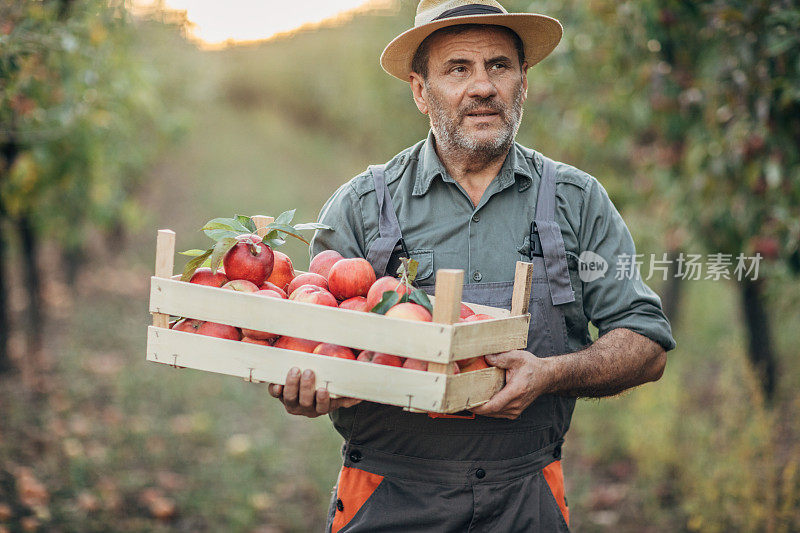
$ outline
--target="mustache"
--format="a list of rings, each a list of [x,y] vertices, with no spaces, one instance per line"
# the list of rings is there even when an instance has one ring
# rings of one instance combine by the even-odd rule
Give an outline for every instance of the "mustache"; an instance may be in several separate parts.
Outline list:
[[[507,108],[508,107],[494,99],[483,99],[481,100],[475,100],[471,103],[463,108],[460,112],[462,116],[478,110],[489,110],[497,112],[504,115]]]

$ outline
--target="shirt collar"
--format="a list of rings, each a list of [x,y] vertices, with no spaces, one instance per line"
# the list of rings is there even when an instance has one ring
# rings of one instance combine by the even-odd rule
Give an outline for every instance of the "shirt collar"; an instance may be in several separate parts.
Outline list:
[[[438,176],[446,182],[454,183],[435,151],[435,139],[431,129],[419,155],[419,160],[413,192],[413,196],[421,196],[427,193],[434,179]],[[522,178],[519,182],[518,188],[520,192],[531,186],[532,178],[531,162],[527,160],[521,147],[515,141],[497,177],[500,191],[514,184],[516,176]]]

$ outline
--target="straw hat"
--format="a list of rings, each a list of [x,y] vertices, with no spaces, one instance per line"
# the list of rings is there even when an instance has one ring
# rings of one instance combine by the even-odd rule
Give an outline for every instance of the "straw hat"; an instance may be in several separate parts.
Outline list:
[[[437,30],[450,26],[462,24],[486,24],[504,26],[514,31],[521,39],[524,46],[525,58],[529,66],[533,66],[549,55],[559,42],[563,32],[559,20],[540,14],[518,13],[509,13],[495,0],[421,0],[418,5],[413,28],[404,32],[391,41],[384,50],[380,59],[383,69],[390,74],[404,81],[409,81],[413,56],[423,40]]]

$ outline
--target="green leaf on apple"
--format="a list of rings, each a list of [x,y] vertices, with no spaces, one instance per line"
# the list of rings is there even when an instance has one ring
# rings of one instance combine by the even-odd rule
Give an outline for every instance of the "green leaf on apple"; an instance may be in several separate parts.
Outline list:
[[[197,268],[199,268],[211,255],[214,249],[209,249],[202,254],[190,260],[186,265],[183,272],[181,277],[181,281],[189,281],[193,275]]]
[[[179,254],[192,257],[196,257],[204,254],[207,250],[194,249],[190,249],[182,252],[178,252]]]
[[[252,233],[258,232],[256,226],[251,217],[246,216],[242,215],[235,215],[235,219],[239,222],[245,227]]]
[[[409,294],[409,301],[420,305],[424,307],[431,313],[433,313],[433,308],[427,294],[421,289],[416,289]]]
[[[201,230],[205,232],[209,237],[216,241],[225,238],[232,237],[236,237],[242,234],[252,233],[249,229],[238,220],[234,218],[216,218],[209,221]]]
[[[300,240],[308,245],[309,243],[306,239],[299,235],[293,226],[287,224],[283,224],[274,222],[267,226],[271,231],[276,230],[285,233],[294,237]]]
[[[397,292],[393,291],[385,291],[381,299],[371,310],[371,312],[383,315],[392,307],[397,304],[400,300],[400,296]]]
[[[274,219],[274,224],[283,224],[287,225],[291,223],[295,214],[296,209],[291,209],[293,210],[283,212]]]
[[[211,255],[211,262],[210,266],[213,272],[216,272],[225,255],[238,242],[236,238],[232,237],[228,237],[220,240],[214,245],[212,254]]]

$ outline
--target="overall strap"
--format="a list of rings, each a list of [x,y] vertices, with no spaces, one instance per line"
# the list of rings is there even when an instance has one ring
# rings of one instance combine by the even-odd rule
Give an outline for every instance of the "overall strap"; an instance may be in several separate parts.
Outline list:
[[[534,222],[541,241],[542,251],[553,306],[575,301],[575,296],[571,286],[563,238],[559,227],[555,219],[555,204],[556,174],[555,163],[550,159],[543,156],[544,164],[538,194]]]
[[[371,165],[369,169],[373,177],[379,211],[379,236],[371,245],[366,257],[379,277],[384,275],[393,250],[402,237],[400,227],[388,188],[386,184],[384,172],[385,165]]]

